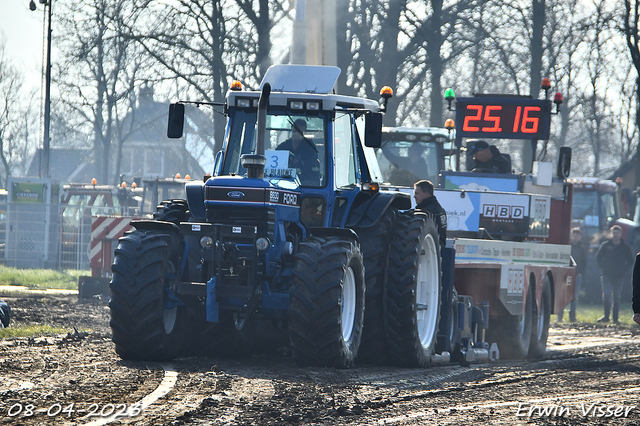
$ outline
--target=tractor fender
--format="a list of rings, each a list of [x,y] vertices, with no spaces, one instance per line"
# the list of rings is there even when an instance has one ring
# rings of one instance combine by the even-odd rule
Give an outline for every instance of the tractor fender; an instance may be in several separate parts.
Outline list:
[[[356,196],[352,207],[348,213],[346,224],[345,226],[349,228],[360,228],[374,226],[383,215],[386,210],[390,208],[396,208],[399,210],[407,210],[411,208],[411,199],[409,195],[402,192],[390,192],[384,191],[373,194],[362,192]]]
[[[341,237],[347,239],[353,239],[359,243],[359,239],[357,233],[351,229],[343,228],[332,228],[316,227],[308,228],[308,234],[318,237]]]
[[[133,220],[130,225],[134,226],[137,230],[154,230],[166,232],[173,232],[180,235],[180,228],[176,225],[174,223],[162,221],[152,220]]]
[[[186,190],[187,200],[189,207],[190,212],[193,217],[197,220],[202,221],[206,221],[206,210],[204,202],[204,182],[191,182],[186,184]]]

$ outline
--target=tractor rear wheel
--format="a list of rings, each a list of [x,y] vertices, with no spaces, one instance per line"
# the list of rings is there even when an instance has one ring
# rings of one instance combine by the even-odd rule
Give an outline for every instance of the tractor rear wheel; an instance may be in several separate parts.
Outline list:
[[[180,323],[183,315],[179,300],[173,294],[173,288],[178,280],[176,268],[179,264],[180,243],[176,235],[170,233],[155,231],[134,230],[125,234],[120,240],[114,256],[113,275],[110,285],[112,295],[110,302],[112,338],[116,346],[116,351],[122,359],[135,360],[164,361],[172,359],[177,355],[181,341]]]
[[[388,270],[385,305],[386,334],[389,359],[393,364],[409,367],[425,367],[430,364],[436,341],[440,316],[441,292],[440,248],[436,225],[427,215],[420,213],[400,213],[394,225],[388,256]]]
[[[355,230],[359,237],[363,254],[365,270],[365,282],[366,286],[365,301],[364,327],[360,347],[358,351],[358,362],[369,363],[380,363],[384,361],[384,350],[385,346],[384,335],[383,303],[384,287],[387,270],[387,255],[389,246],[391,227],[397,214],[397,209],[388,209],[374,226]]]
[[[338,237],[312,237],[300,244],[292,272],[291,300],[289,310],[289,333],[294,355],[298,363],[303,365],[328,366],[342,368],[352,366],[360,344],[363,329],[365,288],[363,260],[359,245],[356,241],[343,239]]]

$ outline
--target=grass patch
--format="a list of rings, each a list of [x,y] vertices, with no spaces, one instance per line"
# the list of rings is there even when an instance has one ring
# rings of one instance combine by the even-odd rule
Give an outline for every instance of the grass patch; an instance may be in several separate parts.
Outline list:
[[[78,279],[80,275],[90,275],[90,271],[76,270],[67,270],[59,271],[48,269],[19,269],[0,265],[0,285],[14,285],[25,286],[34,289],[62,289],[77,290],[78,286]]]
[[[35,337],[56,335],[63,334],[70,332],[72,330],[59,327],[53,327],[48,325],[18,324],[11,323],[8,328],[0,329],[0,338],[5,339],[9,338],[28,337]]]
[[[576,310],[576,316],[577,322],[599,324],[606,324],[608,323],[598,323],[597,319],[601,318],[604,314],[604,309],[603,305],[599,304],[597,305],[590,305],[578,306]],[[633,312],[629,304],[623,304],[623,308],[619,309],[619,320],[622,325],[637,326],[632,320]],[[567,306],[564,313],[564,322],[568,322],[569,316],[569,307]],[[612,323],[612,316],[610,316],[610,321],[608,324]],[[555,321],[555,318],[551,319]]]

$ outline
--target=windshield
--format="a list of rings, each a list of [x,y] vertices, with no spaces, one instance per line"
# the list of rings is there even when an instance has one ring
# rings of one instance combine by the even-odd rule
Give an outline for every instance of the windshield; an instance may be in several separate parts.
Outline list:
[[[438,144],[433,142],[388,141],[377,152],[378,158],[384,181],[388,182],[393,185],[406,186],[412,186],[417,180],[427,179],[434,183],[438,183],[438,175],[440,171],[438,165]]]
[[[265,170],[265,176],[270,177],[278,176],[297,179],[303,187],[322,187],[326,185],[326,148],[325,141],[327,118],[325,114],[309,116],[295,114],[289,111],[269,111],[266,121],[265,152],[266,159]],[[233,173],[237,175],[246,176],[246,169],[242,166],[240,161],[241,155],[255,152],[256,144],[256,113],[238,110],[233,114],[222,174],[228,175]]]
[[[602,228],[606,226],[613,221],[618,218],[615,202],[615,193],[600,193],[596,191],[574,191],[573,195],[572,210],[572,219],[587,227]],[[603,223],[600,221],[606,221]]]

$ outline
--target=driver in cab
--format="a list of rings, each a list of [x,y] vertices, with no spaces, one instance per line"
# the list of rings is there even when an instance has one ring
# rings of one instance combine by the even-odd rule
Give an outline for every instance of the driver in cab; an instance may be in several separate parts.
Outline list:
[[[277,146],[275,150],[286,150],[290,152],[289,161],[289,166],[300,170],[301,180],[310,183],[318,184],[320,179],[319,168],[318,153],[317,149],[312,141],[304,135],[307,129],[307,123],[303,118],[298,118],[292,124],[292,136]]]
[[[503,156],[495,145],[490,145],[486,142],[481,140],[479,141],[475,141],[475,153],[473,157],[474,161],[474,171],[493,173],[501,173],[503,174],[511,172],[509,160]]]

